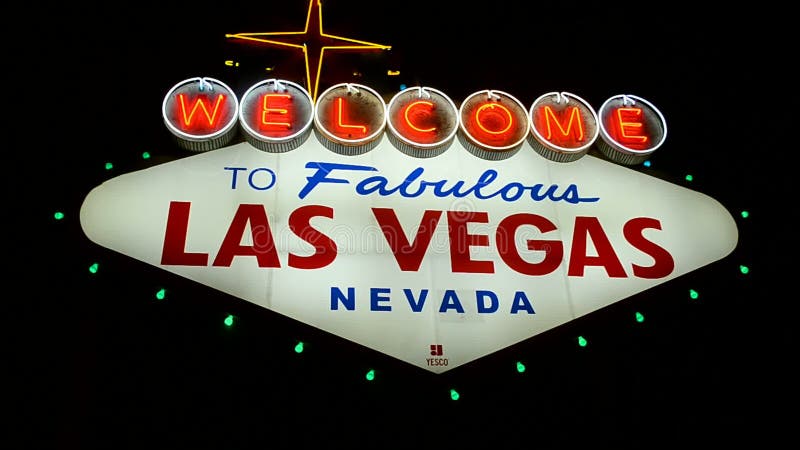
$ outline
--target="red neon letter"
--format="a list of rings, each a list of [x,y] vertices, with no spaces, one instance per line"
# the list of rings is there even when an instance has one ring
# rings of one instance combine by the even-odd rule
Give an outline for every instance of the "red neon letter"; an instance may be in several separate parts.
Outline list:
[[[482,131],[491,135],[500,135],[510,130],[513,124],[513,117],[511,111],[503,105],[496,103],[486,103],[478,107],[474,115],[475,121]]]
[[[535,251],[543,251],[546,255],[540,263],[531,263],[523,259],[517,251],[515,241],[516,230],[523,225],[531,225],[539,229],[543,234],[558,229],[555,225],[543,216],[527,213],[520,213],[511,215],[502,220],[498,226],[496,234],[496,240],[499,254],[503,260],[511,269],[526,275],[545,275],[554,271],[560,265],[563,255],[563,242],[556,240],[527,240],[527,249]]]
[[[217,127],[216,121],[223,114],[219,114],[225,96],[219,93],[213,107],[213,111],[209,112],[210,106],[206,105],[211,103],[207,97],[202,95],[196,98],[190,112],[187,113],[185,94],[178,94],[178,106],[182,119],[182,124],[185,129],[189,130],[194,128],[198,130],[213,129]],[[200,119],[195,119],[195,115],[198,109],[202,109],[203,113],[201,117],[205,117],[207,123],[203,124],[199,123]]]
[[[654,263],[651,267],[640,266],[633,263],[633,273],[636,277],[651,279],[661,278],[670,274],[674,269],[674,260],[669,252],[663,248],[644,238],[641,231],[646,228],[653,228],[661,231],[660,222],[656,219],[640,217],[629,220],[623,227],[623,234],[627,241],[634,247],[650,256],[654,259]]]
[[[163,265],[206,266],[208,261],[208,254],[204,253],[187,253],[185,249],[191,202],[183,202],[171,201],[169,207],[161,261],[162,266]]]
[[[584,276],[584,267],[589,266],[603,266],[610,278],[623,278],[627,276],[618,258],[601,225],[596,217],[580,217],[576,217],[568,272],[568,276]],[[587,235],[590,235],[598,256],[587,256]]]
[[[409,244],[406,234],[396,216],[392,208],[372,208],[373,213],[377,220],[401,270],[406,271],[417,271],[421,264],[422,260],[429,245],[434,231],[441,216],[441,211],[426,210],[421,220],[420,225],[412,244]]]
[[[450,246],[451,264],[452,272],[483,273],[494,273],[493,265],[493,261],[476,261],[471,259],[470,252],[470,247],[475,246],[489,246],[489,242],[488,235],[477,235],[468,233],[468,224],[471,222],[484,223],[488,223],[488,213],[484,212],[473,212],[447,211]]]
[[[260,116],[259,125],[262,130],[273,130],[282,131],[290,129],[292,125],[289,110],[292,100],[292,96],[287,94],[264,94],[262,102],[262,108]]]
[[[618,108],[615,112],[616,122],[618,129],[617,138],[621,143],[642,145],[648,141],[648,137],[642,133],[645,125],[641,122],[642,108]]]
[[[404,119],[407,125],[413,130],[422,133],[429,133],[435,131],[437,127],[433,126],[422,128],[414,124],[411,117],[416,118],[428,119],[433,115],[434,103],[429,101],[419,100],[411,103],[404,108]]]
[[[212,265],[230,267],[234,256],[256,256],[259,267],[280,267],[278,256],[276,251],[264,206],[259,204],[240,204]],[[249,222],[253,242],[252,246],[241,246],[241,240],[248,222]]]
[[[329,237],[315,229],[310,224],[311,218],[319,216],[333,218],[334,209],[329,207],[318,205],[307,205],[298,208],[291,213],[288,221],[290,229],[299,237],[315,247],[315,254],[307,256],[302,256],[289,253],[288,258],[288,266],[303,269],[317,269],[328,265],[334,260],[337,254],[337,247],[334,241]]]
[[[340,97],[336,97],[336,108],[332,109],[335,117],[333,123],[336,124],[337,131],[351,135],[355,133],[361,136],[366,136],[367,132],[367,127],[364,125],[358,125],[346,124],[347,119],[346,114],[347,109],[344,104],[344,99]]]
[[[545,137],[548,141],[552,141],[570,143],[570,137],[575,140],[571,144],[584,141],[584,128],[579,108],[575,106],[568,108],[569,112],[569,116],[566,128],[562,127],[562,123],[550,106],[543,106],[539,116],[544,118],[539,120],[544,122],[544,127],[546,131]],[[551,118],[555,123],[559,132],[555,137],[553,131],[551,124]],[[576,127],[573,129],[573,124]]]

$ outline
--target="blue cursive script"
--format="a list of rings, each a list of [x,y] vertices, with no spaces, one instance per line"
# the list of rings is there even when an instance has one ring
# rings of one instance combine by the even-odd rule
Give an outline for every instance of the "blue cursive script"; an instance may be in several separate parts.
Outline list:
[[[458,198],[470,196],[483,200],[498,197],[510,203],[527,196],[534,201],[550,200],[555,202],[560,201],[575,204],[583,202],[597,202],[600,197],[581,197],[575,184],[570,184],[561,190],[558,185],[552,184],[547,187],[541,183],[528,185],[516,181],[504,184],[495,183],[499,172],[488,168],[472,183],[462,180],[452,182],[446,179],[433,181],[421,179],[425,168],[419,167],[410,172],[402,182],[392,184],[387,178],[380,175],[369,176],[355,184],[355,189],[358,194],[364,196],[376,193],[381,196],[400,195],[407,198],[419,197],[428,190],[440,198],[452,196]],[[347,179],[330,177],[333,171],[359,171],[378,172],[376,168],[371,166],[318,162],[309,162],[304,166],[309,169],[316,169],[314,173],[306,178],[307,182],[298,195],[302,200],[320,184],[326,183],[351,184]]]

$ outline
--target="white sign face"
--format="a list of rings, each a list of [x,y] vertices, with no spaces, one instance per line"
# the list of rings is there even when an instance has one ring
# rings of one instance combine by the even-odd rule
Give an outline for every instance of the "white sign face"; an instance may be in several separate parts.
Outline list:
[[[590,155],[569,163],[549,161],[526,144],[510,158],[491,162],[472,155],[456,139],[448,150],[432,158],[418,159],[397,150],[384,135],[376,148],[359,155],[343,155],[327,150],[313,135],[303,145],[286,153],[268,153],[242,142],[110,179],[88,193],[79,215],[84,232],[95,243],[292,318],[435,373],[441,373],[497,351],[725,257],[736,247],[738,234],[734,220],[725,207],[708,196]]]

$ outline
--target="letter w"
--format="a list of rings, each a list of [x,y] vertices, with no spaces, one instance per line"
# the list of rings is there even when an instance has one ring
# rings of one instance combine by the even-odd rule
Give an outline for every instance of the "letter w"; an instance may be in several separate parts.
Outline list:
[[[217,114],[224,99],[224,95],[219,93],[213,107],[213,111],[209,112],[209,106],[205,105],[210,102],[206,97],[202,96],[196,99],[191,107],[191,111],[187,114],[187,108],[185,96],[184,94],[179,94],[178,97],[184,126],[188,128],[189,127],[194,126],[195,119],[194,117],[199,107],[202,110],[207,121],[207,126],[214,127],[217,119]]]

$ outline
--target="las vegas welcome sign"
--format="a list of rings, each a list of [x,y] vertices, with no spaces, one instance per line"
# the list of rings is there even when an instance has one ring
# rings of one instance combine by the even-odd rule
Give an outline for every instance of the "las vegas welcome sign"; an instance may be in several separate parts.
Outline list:
[[[505,91],[478,91],[457,105],[444,92],[424,87],[405,88],[387,102],[366,85],[334,85],[313,102],[306,89],[288,80],[266,79],[239,96],[218,79],[193,78],[174,85],[161,105],[165,125],[191,156],[112,178],[88,192],[80,211],[81,226],[89,239],[100,245],[438,374],[529,338],[723,258],[735,248],[739,234],[729,212],[711,197],[630,169],[660,147],[666,136],[666,123],[655,105],[633,95],[613,95],[597,109],[571,93],[546,93],[527,106]],[[605,157],[587,154],[596,145]]]

